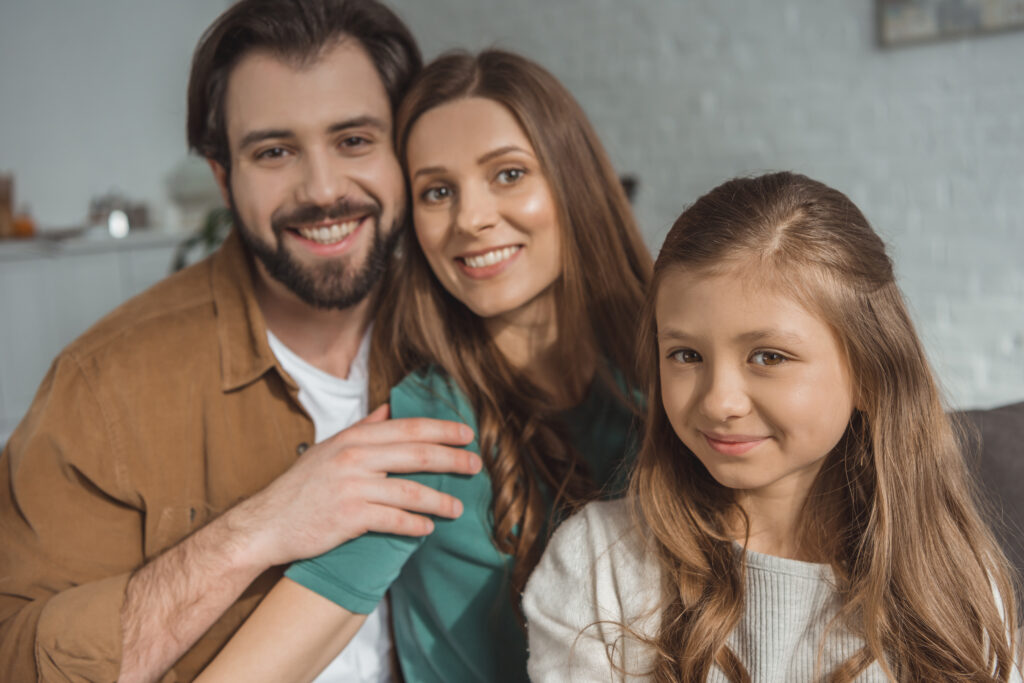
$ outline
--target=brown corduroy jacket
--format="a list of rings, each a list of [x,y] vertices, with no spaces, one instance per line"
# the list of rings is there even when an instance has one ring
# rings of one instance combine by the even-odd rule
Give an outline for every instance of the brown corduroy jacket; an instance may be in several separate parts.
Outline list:
[[[267,342],[264,320],[255,299],[249,262],[240,241],[234,233],[214,256],[167,279],[113,311],[65,349],[54,362],[30,408],[0,456],[0,681],[114,681],[119,674],[122,635],[119,615],[130,573],[228,508],[265,486],[294,462],[301,444],[314,442],[313,424],[297,402],[297,387],[280,368]],[[263,575],[162,680],[190,681],[231,635],[281,573],[274,568]]]

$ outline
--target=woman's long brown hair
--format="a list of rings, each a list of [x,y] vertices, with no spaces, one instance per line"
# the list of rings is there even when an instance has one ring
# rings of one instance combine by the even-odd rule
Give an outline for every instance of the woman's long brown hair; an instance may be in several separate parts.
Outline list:
[[[594,378],[595,355],[622,373],[627,387],[638,387],[635,369],[635,332],[652,261],[636,226],[625,193],[582,109],[563,86],[545,69],[517,55],[490,49],[476,56],[450,52],[427,66],[413,84],[396,117],[397,151],[404,166],[406,142],[416,121],[428,110],[461,97],[484,97],[500,103],[515,116],[535,150],[558,209],[562,257],[561,277],[553,284],[557,330],[554,356],[570,394],[580,397]],[[371,404],[387,400],[388,390],[411,372],[433,366],[444,371],[467,396],[477,418],[479,447],[488,469],[493,488],[493,539],[498,549],[515,557],[509,583],[512,599],[518,610],[519,596],[542,551],[550,501],[558,508],[573,507],[596,495],[596,487],[582,458],[572,447],[552,405],[552,397],[509,364],[492,341],[481,319],[448,293],[433,274],[411,230],[405,230],[376,312],[371,359]],[[628,405],[630,397],[618,389],[610,373],[598,362],[597,378]]]
[[[729,181],[701,198],[674,223],[657,258],[653,283],[645,307],[640,355],[650,397],[644,440],[630,486],[639,522],[648,530],[663,568],[665,604],[659,632],[647,641],[656,654],[653,677],[657,681],[704,681],[715,663],[734,681],[750,681],[750,675],[726,643],[744,608],[744,562],[733,546],[728,524],[741,514],[730,489],[720,486],[674,433],[662,406],[653,302],[661,277],[674,269],[713,273],[739,265],[795,297],[831,325],[844,346],[854,377],[857,408],[839,445],[828,456],[802,508],[803,547],[832,565],[843,607],[829,628],[849,628],[866,642],[859,654],[819,679],[847,683],[876,660],[894,681],[1007,681],[1013,665],[1017,622],[1013,574],[979,512],[957,437],[900,294],[884,244],[855,205],[844,194],[798,174],[782,173]]]

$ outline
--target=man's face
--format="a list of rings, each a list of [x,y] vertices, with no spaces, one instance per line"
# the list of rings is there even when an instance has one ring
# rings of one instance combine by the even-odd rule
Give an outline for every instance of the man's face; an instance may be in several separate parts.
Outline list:
[[[404,198],[403,176],[393,150],[391,109],[385,88],[365,50],[352,38],[324,51],[312,64],[298,64],[259,50],[244,56],[231,72],[225,97],[225,119],[231,162],[230,171],[211,161],[244,242],[257,257],[256,267],[265,283],[275,288],[279,282],[310,305],[327,308],[348,308],[363,300],[383,273],[400,224]]]

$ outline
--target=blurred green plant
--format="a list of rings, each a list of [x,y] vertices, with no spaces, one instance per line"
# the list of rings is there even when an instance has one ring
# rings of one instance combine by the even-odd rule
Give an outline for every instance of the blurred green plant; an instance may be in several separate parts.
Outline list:
[[[199,229],[180,243],[176,249],[172,263],[172,272],[178,271],[185,267],[190,262],[190,258],[196,259],[205,257],[217,249],[227,236],[232,226],[232,218],[230,210],[225,207],[217,207],[209,211]],[[198,250],[199,254],[193,254]]]

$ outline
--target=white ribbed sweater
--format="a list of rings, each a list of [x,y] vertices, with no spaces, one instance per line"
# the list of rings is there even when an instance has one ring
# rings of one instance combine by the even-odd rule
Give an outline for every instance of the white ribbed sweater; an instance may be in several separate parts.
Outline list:
[[[534,683],[622,682],[643,680],[650,661],[648,652],[616,625],[623,624],[648,636],[657,631],[660,572],[653,559],[645,554],[625,501],[595,502],[564,523],[554,535],[543,558],[528,583],[523,604],[529,627],[529,676]],[[856,653],[864,643],[857,635],[835,627],[821,648],[825,627],[838,609],[838,598],[833,586],[831,568],[821,565],[747,552],[746,603],[742,618],[728,640],[729,646],[746,667],[755,683],[816,681],[815,672],[827,672]],[[859,683],[888,681],[876,661],[857,679]],[[707,680],[716,683],[728,680],[717,667]],[[627,674],[617,670],[609,663],[608,647]]]

